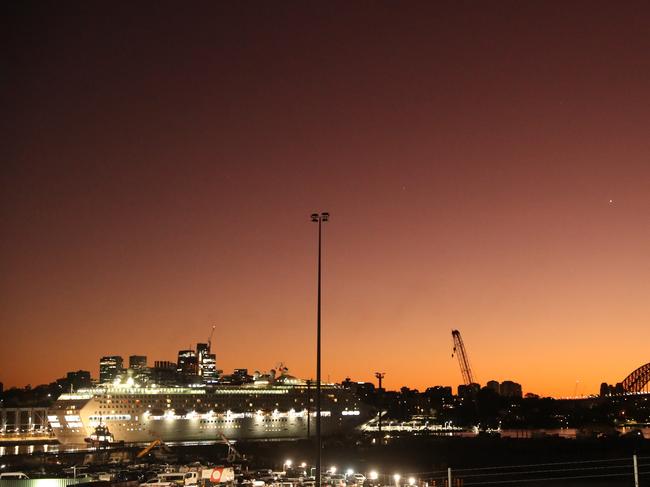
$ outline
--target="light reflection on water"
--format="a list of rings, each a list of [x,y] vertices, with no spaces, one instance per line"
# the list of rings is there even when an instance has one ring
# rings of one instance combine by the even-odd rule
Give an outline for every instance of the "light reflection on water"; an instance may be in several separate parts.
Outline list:
[[[78,444],[74,445],[50,444],[26,444],[7,446],[0,446],[0,457],[13,455],[36,454],[50,454],[63,453],[86,452],[92,452],[97,451],[97,448]],[[199,446],[206,446],[218,444],[223,444],[218,440],[206,440],[204,441],[175,441],[165,442],[169,446],[180,446],[184,447]],[[139,448],[147,446],[148,442],[127,444],[126,446]]]
[[[53,454],[67,452],[94,451],[97,449],[83,445],[38,444],[21,444],[23,445],[0,446],[0,457],[4,456],[24,454],[37,454],[42,453]],[[533,438],[547,436],[558,436],[563,438],[574,439],[581,432],[574,428],[565,428],[561,429],[523,429],[511,430],[505,429],[500,431],[501,437],[514,438]],[[188,441],[166,442],[171,446],[194,446],[220,444],[219,441],[210,440],[208,441]],[[625,434],[638,429],[646,439],[650,439],[650,427],[635,428],[623,427],[615,429],[621,434]],[[444,436],[458,436],[469,437],[476,436],[476,434],[468,431],[456,433],[451,433]],[[136,447],[148,445],[146,443],[140,443],[127,445]]]
[[[0,457],[10,455],[16,455],[42,453],[55,453],[63,450],[59,444],[23,444],[22,445],[0,446]]]
[[[588,430],[582,431],[575,428],[559,428],[557,429],[505,429],[500,431],[501,437],[514,438],[534,438],[548,436],[557,436],[562,438],[573,439],[577,437],[582,437],[586,438],[592,436]],[[641,431],[645,439],[650,439],[650,427],[632,427],[622,427],[614,429],[622,435],[636,430]]]

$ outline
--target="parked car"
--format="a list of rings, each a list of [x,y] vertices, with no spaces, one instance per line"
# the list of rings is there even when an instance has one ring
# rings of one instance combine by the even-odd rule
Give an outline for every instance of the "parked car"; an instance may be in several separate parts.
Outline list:
[[[199,480],[199,476],[197,472],[193,471],[183,473],[179,472],[175,473],[167,473],[159,474],[158,477],[159,480],[165,482],[172,482],[178,485],[182,486],[186,486],[197,485]]]
[[[97,472],[95,475],[99,481],[109,481],[109,482],[113,480],[114,476],[112,473],[106,472]]]
[[[7,472],[3,473],[0,473],[0,480],[26,480],[30,478],[25,474],[26,473],[21,472]]]
[[[157,478],[154,478],[140,484],[141,486],[148,487],[174,487],[178,485],[173,482],[167,481],[162,481]]]
[[[355,484],[361,486],[365,483],[366,479],[365,475],[358,473],[356,473],[351,476],[350,480]]]
[[[345,476],[341,474],[331,474],[330,477],[328,484],[332,486],[333,487],[347,487],[347,484]]]
[[[124,470],[116,473],[114,477],[114,482],[120,482],[135,481],[140,482],[144,480],[144,476],[141,472]]]

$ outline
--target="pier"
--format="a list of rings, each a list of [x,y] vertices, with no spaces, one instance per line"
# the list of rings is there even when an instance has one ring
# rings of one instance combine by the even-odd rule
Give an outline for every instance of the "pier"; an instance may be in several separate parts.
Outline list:
[[[47,412],[47,408],[43,407],[16,407],[14,408],[0,408],[0,443],[6,443],[44,441],[52,440],[54,438],[48,423]]]

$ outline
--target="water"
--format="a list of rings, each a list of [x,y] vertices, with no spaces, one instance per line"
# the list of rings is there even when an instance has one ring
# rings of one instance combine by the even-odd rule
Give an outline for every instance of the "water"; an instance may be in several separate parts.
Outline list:
[[[45,453],[48,454],[52,454],[66,451],[71,452],[86,450],[84,447],[73,447],[68,445],[52,444],[44,444],[41,443],[37,444],[25,444],[6,446],[0,446],[0,457],[12,455],[35,454]]]
[[[43,454],[70,453],[86,451],[89,452],[96,451],[96,449],[85,445],[77,445],[45,444],[41,443],[37,444],[23,443],[25,444],[6,446],[0,446],[0,457],[13,455],[34,454]],[[573,428],[563,428],[559,429],[503,429],[499,432],[502,438],[534,438],[546,436],[555,436],[568,439],[575,439],[580,434],[580,430]],[[621,434],[625,434],[632,431],[637,430],[641,431],[645,439],[650,439],[650,427],[634,428],[623,427],[615,429]],[[173,446],[194,446],[216,444],[221,443],[218,441],[208,441],[202,442],[193,441],[189,442],[169,442],[168,445]],[[465,431],[457,433],[451,433],[447,436],[456,436],[471,437],[476,436],[476,433]],[[126,445],[129,446],[144,446],[147,444],[143,443],[138,445]]]
[[[36,444],[22,443],[20,445],[0,446],[0,457],[13,455],[50,454],[84,452],[92,452],[99,450],[94,447],[90,447],[86,445],[66,445],[55,443],[46,444],[40,443]],[[213,440],[208,441],[186,441],[166,442],[165,444],[169,446],[205,446],[209,445],[222,444],[222,441]],[[144,447],[148,443],[137,443],[135,444],[127,444],[126,447]],[[124,445],[116,445],[116,448],[120,448]]]
[[[501,437],[506,438],[532,438],[546,436],[555,436],[570,439],[576,439],[576,437],[580,436],[581,430],[574,428],[560,428],[556,429],[504,429],[500,431]],[[637,430],[641,431],[645,439],[650,439],[650,427],[635,428],[623,427],[614,429],[622,435]]]

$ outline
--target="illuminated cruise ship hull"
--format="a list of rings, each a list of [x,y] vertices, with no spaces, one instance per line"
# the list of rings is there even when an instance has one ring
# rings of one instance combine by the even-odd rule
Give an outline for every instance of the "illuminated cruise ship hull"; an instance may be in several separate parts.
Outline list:
[[[48,419],[57,438],[62,444],[82,444],[100,424],[107,426],[116,440],[128,443],[148,442],[158,438],[166,442],[179,441],[207,441],[220,439],[221,433],[229,439],[262,439],[307,438],[309,421],[313,433],[315,429],[314,390],[308,391],[304,385],[285,386],[228,386],[209,388],[144,388],[116,386],[62,395],[48,412]],[[322,393],[322,428],[325,435],[340,434],[353,429],[366,419],[359,398],[344,388],[323,384]]]

